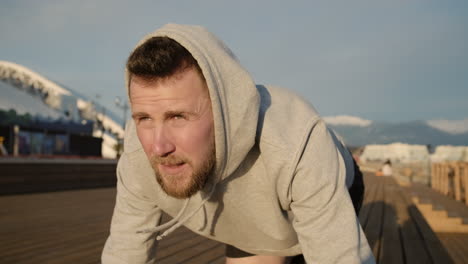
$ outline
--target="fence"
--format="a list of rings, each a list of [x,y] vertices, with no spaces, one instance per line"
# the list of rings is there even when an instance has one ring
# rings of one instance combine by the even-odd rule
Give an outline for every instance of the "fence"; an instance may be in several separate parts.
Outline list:
[[[432,188],[441,193],[450,197],[454,198],[455,200],[463,202],[468,206],[468,162],[445,162],[441,163],[432,163],[432,175],[431,173],[432,181]]]

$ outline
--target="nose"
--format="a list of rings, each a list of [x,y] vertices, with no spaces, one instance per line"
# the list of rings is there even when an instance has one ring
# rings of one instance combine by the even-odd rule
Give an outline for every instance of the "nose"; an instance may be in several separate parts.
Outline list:
[[[152,148],[154,154],[160,157],[164,157],[169,155],[170,154],[175,151],[175,145],[172,141],[170,135],[164,128],[165,127],[154,128],[153,148],[153,150]]]

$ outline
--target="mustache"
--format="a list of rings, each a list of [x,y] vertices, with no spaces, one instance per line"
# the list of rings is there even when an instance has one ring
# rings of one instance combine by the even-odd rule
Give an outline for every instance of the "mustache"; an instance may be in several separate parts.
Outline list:
[[[183,158],[172,155],[164,157],[155,156],[151,157],[151,164],[156,165],[158,164],[168,166],[179,165],[185,163],[189,163],[189,161]]]

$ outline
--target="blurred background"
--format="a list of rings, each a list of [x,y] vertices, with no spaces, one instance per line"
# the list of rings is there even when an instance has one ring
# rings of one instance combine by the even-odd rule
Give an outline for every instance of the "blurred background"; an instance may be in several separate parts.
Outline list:
[[[406,180],[432,186],[434,165],[458,162],[465,165],[468,159],[468,2],[457,0],[372,1],[368,0],[344,1],[215,1],[211,0],[189,1],[103,1],[80,0],[61,1],[3,0],[0,5],[0,194],[6,195],[115,186],[115,166],[122,149],[124,125],[131,114],[124,84],[124,65],[130,52],[142,37],[167,23],[198,24],[213,32],[229,46],[257,83],[281,86],[293,90],[311,103],[332,129],[341,135],[365,171],[379,171],[385,161],[391,161],[394,175]],[[457,167],[447,168],[447,177],[454,178]],[[107,227],[111,212],[101,220]]]
[[[8,154],[47,154],[94,155],[115,158],[118,154],[124,120],[129,117],[128,105],[123,78],[124,65],[127,57],[140,38],[167,23],[199,24],[206,27],[225,41],[252,75],[257,83],[279,85],[295,91],[309,101],[333,128],[344,137],[348,145],[356,147],[371,144],[387,144],[397,142],[411,144],[430,145],[430,153],[439,145],[468,145],[468,139],[468,44],[467,18],[468,4],[464,1],[298,1],[288,4],[278,1],[180,1],[174,2],[152,1],[140,1],[133,3],[126,1],[8,1],[2,1],[0,12],[0,33],[2,37],[0,52],[1,90],[0,104],[3,144]],[[20,146],[15,147],[11,125],[21,125],[18,134]],[[101,150],[91,148],[101,139],[103,144]],[[37,134],[37,130],[54,132]],[[78,134],[82,135],[80,139],[71,137]],[[85,139],[84,135],[95,137]]]

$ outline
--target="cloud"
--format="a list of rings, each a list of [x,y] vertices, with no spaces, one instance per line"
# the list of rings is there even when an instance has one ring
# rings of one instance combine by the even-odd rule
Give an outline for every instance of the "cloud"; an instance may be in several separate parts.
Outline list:
[[[363,127],[368,126],[372,124],[372,121],[370,120],[363,119],[359,117],[345,115],[342,115],[338,116],[333,116],[323,117],[323,119],[327,124],[334,125],[343,125],[358,126]]]
[[[45,73],[85,92],[94,93],[92,87],[101,85],[102,89],[117,90],[115,83],[104,84],[98,80],[115,79],[130,51],[141,37],[167,22],[201,24],[216,34],[228,44],[257,82],[282,86],[294,90],[313,103],[319,112],[328,115],[343,113],[365,117],[374,120],[391,119],[395,121],[403,119],[465,118],[455,114],[467,109],[457,98],[468,98],[468,44],[466,4],[442,1],[427,2],[422,0],[406,1],[373,1],[369,0],[325,2],[317,1],[297,1],[292,4],[279,1],[215,1],[209,0],[168,2],[147,0],[136,3],[120,0],[23,1],[7,1],[0,10],[0,32],[2,39],[0,58],[17,62]],[[83,79],[79,83],[72,79]]]
[[[428,125],[435,128],[452,134],[460,134],[467,133],[468,131],[468,118],[461,120],[433,120],[427,121]]]

